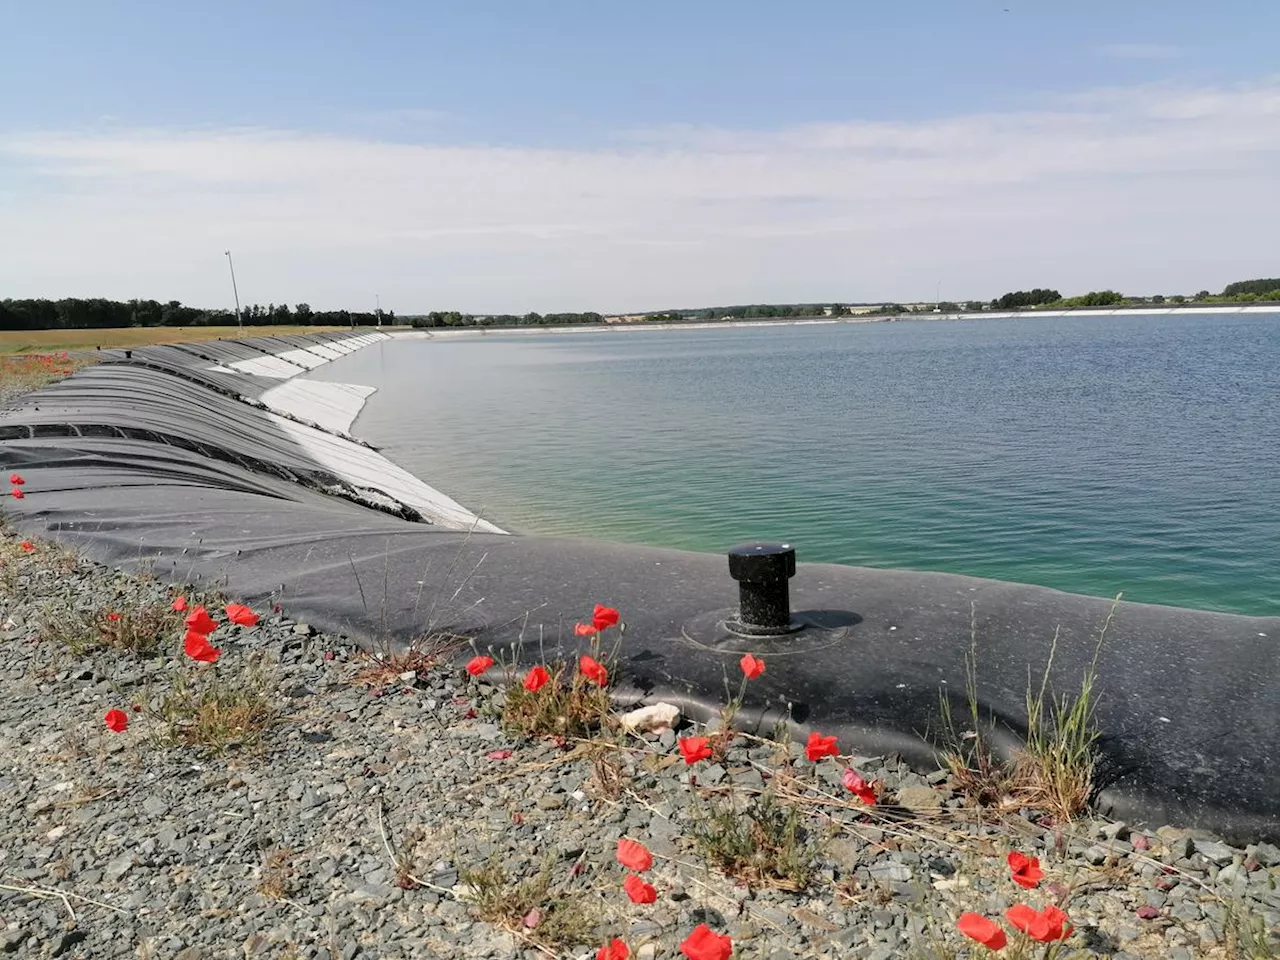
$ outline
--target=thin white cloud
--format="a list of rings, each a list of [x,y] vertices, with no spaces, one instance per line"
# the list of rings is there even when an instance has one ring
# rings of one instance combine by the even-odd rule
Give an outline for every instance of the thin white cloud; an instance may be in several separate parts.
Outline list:
[[[1115,43],[1094,47],[1094,52],[1101,56],[1118,59],[1137,60],[1165,60],[1181,58],[1184,54],[1183,49],[1175,46],[1150,43]]]
[[[401,312],[443,307],[474,310],[631,309],[728,301],[926,298],[941,280],[945,296],[987,297],[1012,287],[1051,285],[1066,290],[1110,286],[1136,291],[1199,289],[1267,269],[1268,231],[1280,213],[1280,80],[1201,90],[1158,86],[1087,92],[1037,111],[973,115],[914,122],[831,122],[762,132],[689,127],[633,131],[596,150],[408,144],[260,129],[0,133],[0,169],[17,173],[0,192],[0,290],[6,295],[150,295],[216,305],[226,299],[221,252],[231,246],[246,299],[358,306],[378,293]]]

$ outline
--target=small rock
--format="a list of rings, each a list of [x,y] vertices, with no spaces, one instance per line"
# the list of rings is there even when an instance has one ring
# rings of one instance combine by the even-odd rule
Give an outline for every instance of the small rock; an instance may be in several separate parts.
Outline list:
[[[654,732],[674,728],[679,722],[681,715],[678,707],[665,701],[638,708],[622,715],[619,719],[624,730],[632,732]]]
[[[1093,845],[1086,849],[1082,855],[1086,862],[1092,865],[1098,866],[1103,864],[1107,861],[1109,853],[1106,847],[1099,845]]]
[[[111,880],[118,880],[133,867],[133,858],[129,855],[124,855],[115,859],[108,863],[104,870],[104,876]]]
[[[1245,881],[1247,880],[1247,874],[1242,865],[1233,863],[1225,866],[1218,872],[1217,881],[1221,884],[1230,884]]]
[[[1230,863],[1237,852],[1224,843],[1216,841],[1194,841],[1194,851],[1216,864],[1220,865]]]
[[[1280,849],[1272,844],[1263,842],[1256,845],[1252,858],[1265,867],[1280,866]]]
[[[904,864],[892,862],[883,862],[870,865],[869,872],[875,880],[886,881],[907,882],[911,880],[912,872],[910,868]]]
[[[51,942],[50,957],[59,957],[78,944],[87,939],[87,934],[80,930],[72,930],[62,932],[54,937]]]
[[[900,788],[897,792],[897,804],[913,812],[926,812],[940,809],[944,799],[938,791],[927,785],[913,785]]]
[[[1106,824],[1101,828],[1099,832],[1102,837],[1111,840],[1124,840],[1130,835],[1130,830],[1127,824],[1121,820],[1115,822]]]

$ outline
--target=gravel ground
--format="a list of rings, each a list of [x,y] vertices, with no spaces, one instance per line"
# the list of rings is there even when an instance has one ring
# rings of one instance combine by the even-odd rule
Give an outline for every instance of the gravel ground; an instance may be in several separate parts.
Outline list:
[[[0,544],[0,954],[30,957],[154,958],[591,957],[606,940],[621,936],[640,958],[677,958],[677,945],[700,922],[733,939],[735,958],[955,957],[966,950],[954,920],[970,909],[998,920],[1012,903],[1065,903],[1076,931],[1063,955],[1164,958],[1273,956],[1280,919],[1280,850],[1263,843],[1235,849],[1199,832],[1086,821],[1054,830],[1024,811],[997,818],[966,808],[941,773],[921,777],[891,757],[849,757],[812,764],[799,746],[739,738],[722,763],[683,764],[671,730],[602,743],[512,739],[498,723],[503,693],[448,663],[362,683],[358,675],[369,663],[345,638],[320,636],[282,613],[266,611],[256,627],[223,627],[212,637],[223,658],[213,667],[186,661],[177,629],[154,655],[72,649],[49,633],[48,619],[167,607],[175,594],[165,584],[120,573],[40,544],[28,552],[8,533]],[[762,789],[791,800],[814,851],[812,881],[801,893],[727,878],[689,840],[717,809],[746,810]],[[243,690],[261,683],[277,715],[259,743],[243,737],[220,751],[170,743],[164,696],[218,682]],[[637,839],[653,852],[656,903],[632,904],[622,893],[623,870],[613,855],[621,837]],[[839,786],[844,763],[883,783],[890,804],[868,811]],[[1040,857],[1046,877],[1035,891],[1012,884],[1004,857],[1014,849]],[[1230,947],[1234,932],[1254,924],[1271,940],[1253,949]],[[112,707],[130,712],[129,729],[113,734],[102,721]],[[499,886],[498,873],[525,889]]]

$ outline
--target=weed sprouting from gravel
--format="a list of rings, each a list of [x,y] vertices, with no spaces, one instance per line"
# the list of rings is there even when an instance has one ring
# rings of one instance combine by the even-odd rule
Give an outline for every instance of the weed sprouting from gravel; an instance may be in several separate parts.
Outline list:
[[[1225,960],[1274,960],[1280,956],[1280,930],[1269,930],[1265,919],[1238,901],[1226,902],[1224,911],[1222,944]]]
[[[590,942],[595,937],[598,924],[584,894],[568,891],[554,883],[555,863],[549,859],[544,861],[533,876],[514,882],[500,863],[493,861],[459,872],[460,879],[470,890],[467,898],[479,918],[509,931],[543,947],[554,948]]]
[[[441,633],[415,640],[407,649],[400,651],[385,650],[372,652],[363,652],[360,656],[361,665],[352,677],[352,683],[369,687],[384,687],[392,685],[407,673],[424,674],[436,668],[467,643],[467,638],[453,634]]]
[[[1029,804],[1047,810],[1061,820],[1073,819],[1086,810],[1093,790],[1093,775],[1097,760],[1096,744],[1100,734],[1094,719],[1096,701],[1095,686],[1100,652],[1120,600],[1117,596],[1099,633],[1092,659],[1081,680],[1078,692],[1048,698],[1048,681],[1059,639],[1056,631],[1038,691],[1033,694],[1029,686],[1027,697],[1027,743],[1014,763],[1014,781],[1018,796]]]
[[[812,879],[820,845],[808,835],[800,809],[794,806],[782,804],[765,792],[743,809],[722,802],[693,824],[691,839],[700,855],[727,875],[750,884],[798,892],[807,888]]]
[[[111,651],[145,657],[153,657],[169,644],[181,625],[181,617],[166,604],[154,603],[140,606],[128,605],[101,605],[89,610],[71,610],[48,608],[38,624],[38,631],[41,638],[64,647],[77,656],[96,651]]]
[[[258,890],[265,896],[277,900],[284,900],[291,894],[294,880],[294,851],[288,848],[274,848],[264,854]]]
[[[501,718],[502,729],[510,735],[525,738],[540,737],[586,737],[608,726],[611,703],[607,689],[590,681],[579,671],[570,672],[569,666],[560,660],[547,667],[551,680],[539,689],[531,691],[519,684],[511,684],[507,691]]]
[[[237,676],[229,677],[211,670],[206,675],[193,678],[182,672],[175,676],[172,689],[163,696],[156,712],[163,724],[162,738],[168,743],[208,749],[220,754],[234,748],[254,748],[260,746],[265,735],[278,720],[278,714],[270,696],[271,685],[268,668],[260,659],[252,659],[243,664]]]
[[[1086,811],[1093,791],[1099,732],[1094,717],[1099,656],[1120,600],[1117,595],[1100,630],[1092,658],[1076,692],[1053,696],[1048,687],[1061,633],[1055,631],[1038,687],[1028,678],[1026,701],[1027,734],[1023,746],[1011,761],[997,756],[990,742],[995,720],[981,718],[979,707],[976,607],[971,603],[970,646],[965,658],[969,730],[959,731],[946,694],[939,696],[946,762],[956,787],[979,806],[1027,806],[1047,811],[1060,821],[1070,821]]]

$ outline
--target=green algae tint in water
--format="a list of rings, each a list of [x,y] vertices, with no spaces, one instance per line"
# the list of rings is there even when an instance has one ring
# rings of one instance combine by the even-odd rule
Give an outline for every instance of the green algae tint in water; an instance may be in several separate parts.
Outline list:
[[[1177,315],[920,322],[505,336],[385,344],[344,358],[318,372],[318,378],[379,386],[353,429],[424,480],[514,531],[582,535],[710,551],[756,537],[797,543],[801,559],[962,573],[1126,599],[1262,615],[1280,615],[1280,315]]]

